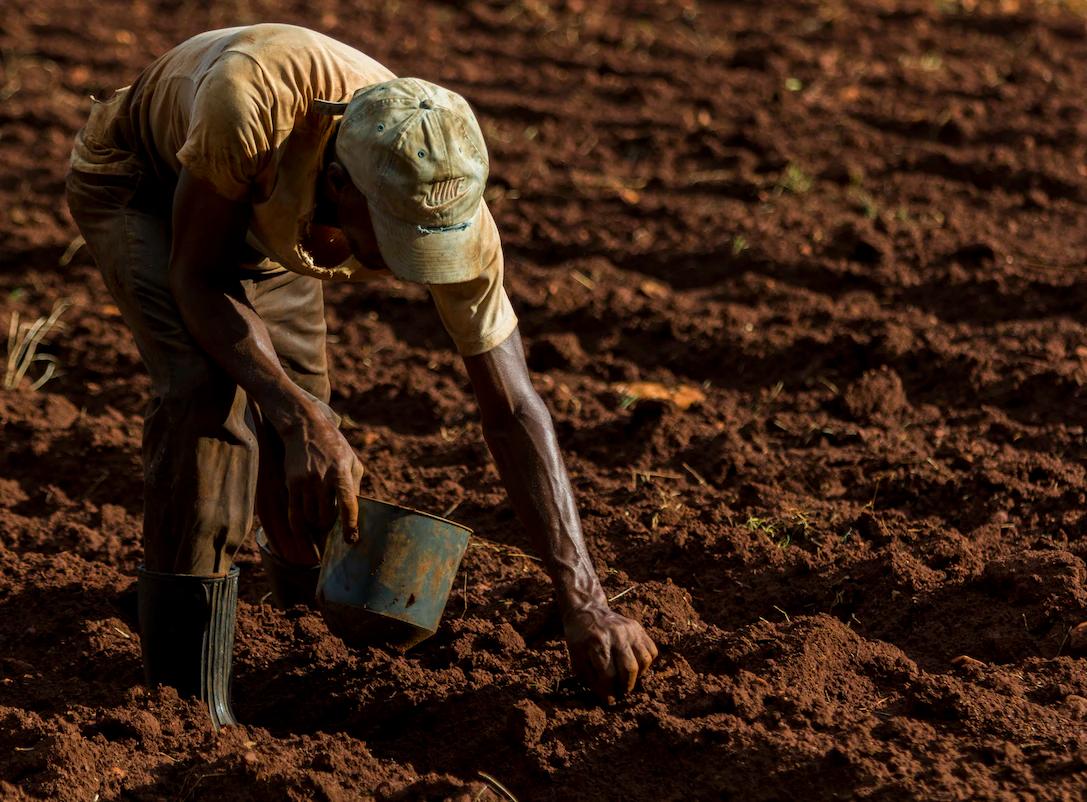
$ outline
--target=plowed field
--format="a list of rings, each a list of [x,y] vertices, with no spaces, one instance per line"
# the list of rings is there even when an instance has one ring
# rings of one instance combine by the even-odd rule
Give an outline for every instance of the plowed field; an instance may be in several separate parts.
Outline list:
[[[0,322],[38,319],[63,298],[73,303],[39,347],[58,367],[48,382],[0,390],[0,790],[3,800],[329,800],[504,799],[482,771],[527,800],[1080,799],[1087,779],[1087,667],[1072,627],[1087,618],[1087,393],[1087,25],[1061,4],[955,0],[835,2],[444,2],[4,0],[0,32]],[[197,705],[143,685],[132,607],[141,510],[140,427],[149,386],[133,343],[70,221],[62,191],[71,139],[87,113],[87,94],[127,84],[155,56],[197,31],[257,21],[304,23],[355,45],[397,71],[450,85],[475,104],[492,152],[490,203],[504,238],[508,282],[538,386],[554,414],[598,568],[616,608],[643,621],[662,649],[656,669],[629,701],[605,710],[572,684],[547,582],[508,506],[483,443],[466,377],[423,290],[395,283],[327,288],[335,406],[369,470],[364,491],[451,516],[477,529],[439,634],[407,656],[344,647],[314,614],[271,608],[254,547],[244,550],[234,707],[247,726],[214,735]]]

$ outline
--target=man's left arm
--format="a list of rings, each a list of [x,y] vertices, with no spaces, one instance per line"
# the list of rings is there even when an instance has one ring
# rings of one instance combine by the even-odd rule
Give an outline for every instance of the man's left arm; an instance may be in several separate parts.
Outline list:
[[[585,545],[573,492],[558,447],[551,416],[531,383],[519,334],[516,329],[501,344],[484,353],[463,358],[480,407],[483,432],[510,499],[554,583],[573,668],[586,685],[605,701],[631,691],[656,657],[658,650],[639,623],[610,610]]]

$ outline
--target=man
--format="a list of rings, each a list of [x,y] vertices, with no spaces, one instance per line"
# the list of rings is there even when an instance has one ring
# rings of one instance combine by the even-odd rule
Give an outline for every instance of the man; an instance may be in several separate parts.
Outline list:
[[[313,602],[323,536],[340,515],[345,539],[357,538],[359,484],[363,469],[330,411],[321,280],[362,280],[386,269],[400,279],[426,284],[462,357],[479,403],[484,434],[512,503],[554,582],[573,669],[603,699],[630,691],[658,652],[639,624],[610,610],[586,551],[574,500],[547,409],[530,384],[515,316],[503,288],[503,259],[495,223],[482,199],[489,161],[478,122],[462,97],[425,81],[399,78],[357,50],[304,28],[268,24],[203,33],[159,58],[129,87],[95,106],[75,144],[67,189],[73,215],[133,335],[153,382],[143,441],[145,475],[144,558],[138,581],[142,654],[148,682],[170,684],[207,702],[214,726],[235,723],[228,698],[238,577],[231,560],[259,515],[262,558],[278,605]]]

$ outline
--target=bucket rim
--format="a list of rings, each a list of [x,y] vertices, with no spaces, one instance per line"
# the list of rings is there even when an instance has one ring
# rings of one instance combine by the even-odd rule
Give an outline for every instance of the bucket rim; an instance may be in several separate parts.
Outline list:
[[[411,507],[387,501],[370,496],[358,495],[357,498],[361,501],[371,502],[401,511],[410,513],[451,525],[466,532],[470,536],[474,534],[474,530],[463,524],[441,516]]]

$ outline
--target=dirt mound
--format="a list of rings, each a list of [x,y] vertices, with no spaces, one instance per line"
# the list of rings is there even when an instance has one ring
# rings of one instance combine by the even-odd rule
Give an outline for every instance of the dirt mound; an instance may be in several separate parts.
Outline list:
[[[891,369],[883,365],[880,369],[868,371],[847,387],[843,395],[843,402],[846,412],[856,420],[863,422],[880,418],[893,418],[908,405],[901,378]]]
[[[94,14],[56,0],[8,0],[0,33],[0,311],[34,321],[63,297],[75,303],[40,346],[62,369],[38,391],[0,389],[0,798],[18,800],[505,799],[492,777],[522,799],[1078,799],[1087,780],[1087,678],[1078,623],[1087,620],[1084,457],[1087,279],[1081,268],[1087,229],[1087,25],[1051,2],[677,3],[335,3],[97,3]],[[85,116],[88,94],[127,84],[157,53],[202,30],[271,19],[312,25],[357,45],[393,67],[461,90],[477,108],[494,162],[487,198],[503,233],[509,284],[538,386],[554,414],[598,568],[617,609],[641,619],[662,648],[657,668],[629,701],[604,711],[571,681],[548,585],[508,506],[484,446],[467,381],[423,289],[393,283],[327,288],[335,405],[368,468],[365,491],[454,516],[476,529],[440,633],[407,656],[344,647],[312,613],[273,610],[252,546],[243,551],[234,697],[244,727],[214,736],[197,705],[142,686],[132,601],[141,518],[140,420],[148,389],[136,350],[65,211],[61,193],[71,137]]]

